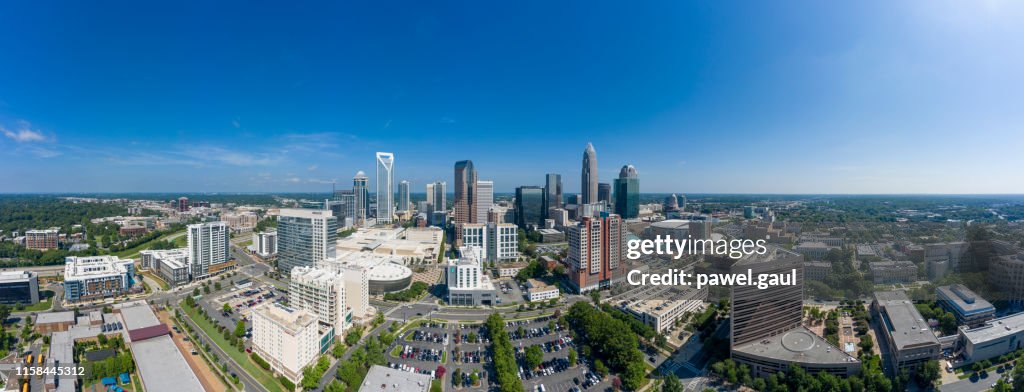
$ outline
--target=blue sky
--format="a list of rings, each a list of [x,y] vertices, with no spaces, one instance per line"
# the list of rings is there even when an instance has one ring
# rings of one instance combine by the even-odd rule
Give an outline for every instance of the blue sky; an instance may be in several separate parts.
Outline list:
[[[643,192],[818,193],[1024,193],[1024,3],[1007,1],[933,2],[604,2],[307,2],[284,9],[280,3],[240,2],[104,2],[102,7],[82,2],[6,1],[0,14],[0,192],[193,191],[323,191],[335,179],[346,188],[357,170],[373,171],[375,151],[395,152],[397,179],[409,179],[420,192],[427,181],[451,180],[455,160],[473,159],[482,179],[493,179],[499,192],[521,185],[542,185],[544,172],[562,173],[567,192],[578,192],[581,154],[587,142],[595,143],[602,182],[609,182],[626,162],[638,167]]]

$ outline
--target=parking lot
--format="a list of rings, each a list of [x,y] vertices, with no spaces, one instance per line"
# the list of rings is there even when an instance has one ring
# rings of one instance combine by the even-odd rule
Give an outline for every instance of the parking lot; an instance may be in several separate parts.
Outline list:
[[[501,304],[512,304],[525,302],[524,293],[516,280],[509,278],[502,278],[497,281],[496,292]]]
[[[199,301],[201,305],[216,322],[225,327],[233,330],[239,319],[247,322],[247,334],[245,339],[250,338],[251,328],[249,316],[253,307],[266,303],[281,301],[285,296],[280,290],[268,285],[260,285],[242,289],[232,287],[213,293]],[[224,304],[228,304],[232,310],[224,313]]]

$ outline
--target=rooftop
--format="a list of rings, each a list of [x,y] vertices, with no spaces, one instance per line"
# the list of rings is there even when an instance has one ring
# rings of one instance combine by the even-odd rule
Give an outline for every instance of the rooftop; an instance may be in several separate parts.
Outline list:
[[[73,311],[65,311],[63,312],[53,312],[39,313],[35,321],[36,324],[44,324],[65,322],[68,323],[75,323],[75,317]]]
[[[163,335],[158,337],[131,343],[132,352],[141,375],[142,382],[147,390],[154,391],[165,391],[200,392],[204,390],[197,376],[190,368],[181,352],[177,348],[169,335]]]
[[[252,313],[261,315],[282,328],[292,332],[296,332],[307,327],[311,324],[316,323],[318,317],[304,310],[298,310],[287,307],[278,303],[267,303],[254,309]]]
[[[984,326],[979,327],[972,329],[962,329],[961,333],[967,340],[976,345],[980,343],[991,341],[1010,335],[1017,334],[1024,330],[1024,313],[1017,313],[1012,315],[987,321]]]
[[[902,349],[912,346],[926,344],[939,344],[936,337],[929,327],[928,323],[918,311],[904,291],[881,291],[874,293],[875,301],[877,301],[881,309],[883,325],[887,330],[898,349]]]
[[[992,304],[972,291],[961,283],[948,286],[943,286],[936,288],[937,299],[942,302],[955,308],[957,312],[964,316],[982,313],[991,313],[995,310]]]
[[[393,369],[378,365],[373,365],[369,370],[364,379],[362,384],[359,389],[360,392],[392,391],[399,392],[413,392],[420,391],[424,392],[429,389],[431,382],[431,376],[422,374],[414,373]]]
[[[0,273],[0,282],[11,282],[20,281],[36,277],[37,273],[32,271],[5,271]]]
[[[790,362],[809,364],[837,364],[858,362],[858,360],[838,348],[831,345],[821,337],[803,327],[797,327],[782,334],[760,340],[750,342],[733,347],[733,351]]]

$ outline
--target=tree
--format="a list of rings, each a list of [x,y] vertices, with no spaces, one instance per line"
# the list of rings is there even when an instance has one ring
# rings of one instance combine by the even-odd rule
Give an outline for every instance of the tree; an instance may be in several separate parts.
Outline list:
[[[602,378],[607,375],[609,371],[608,367],[604,364],[604,362],[599,359],[594,361],[594,366],[595,370]]]
[[[222,309],[223,313],[229,313],[233,310],[232,309],[229,303],[224,303]]]
[[[532,345],[527,347],[525,351],[525,357],[526,363],[530,369],[534,369],[538,367],[543,360],[543,351],[539,345]]]
[[[578,359],[578,355],[575,349],[570,347],[568,353],[568,357],[569,365],[574,367],[577,363]]]
[[[240,338],[245,335],[246,331],[245,322],[241,320],[239,320],[236,325],[236,327],[234,331],[234,335],[236,338]]]
[[[937,360],[930,360],[920,367],[922,368],[916,373],[917,384],[922,388],[933,384],[933,383],[941,378],[940,366]]]
[[[590,296],[595,305],[599,305],[600,303],[600,293],[595,290],[590,292]]]
[[[199,288],[194,288],[193,293],[192,291],[193,297],[199,296],[200,294]]]
[[[222,287],[220,282],[215,282],[215,284],[214,286],[216,291],[220,291]]]
[[[684,392],[684,387],[678,378],[674,374],[670,374],[666,376],[665,375],[661,390],[661,392]]]

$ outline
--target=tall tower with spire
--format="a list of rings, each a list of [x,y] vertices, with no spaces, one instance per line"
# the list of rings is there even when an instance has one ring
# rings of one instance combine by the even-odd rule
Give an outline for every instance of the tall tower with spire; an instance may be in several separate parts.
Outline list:
[[[588,142],[583,155],[582,165],[581,188],[582,204],[598,203],[598,173],[596,152],[592,144]]]

